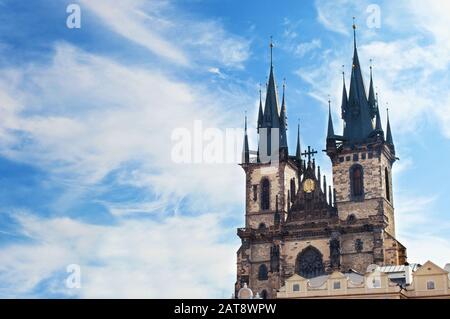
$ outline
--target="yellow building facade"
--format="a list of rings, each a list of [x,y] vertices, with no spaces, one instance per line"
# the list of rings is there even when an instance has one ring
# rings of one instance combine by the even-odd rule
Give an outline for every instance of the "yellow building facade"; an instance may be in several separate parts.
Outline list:
[[[287,279],[285,285],[281,288],[277,294],[277,298],[302,299],[327,299],[331,298],[338,299],[421,299],[427,298],[440,299],[450,299],[450,281],[449,272],[441,268],[429,260],[410,274],[405,275],[411,277],[409,284],[405,283],[401,284],[389,278],[389,273],[381,271],[379,267],[363,275],[356,273],[343,273],[336,271],[329,275],[310,279],[306,279],[296,274]]]

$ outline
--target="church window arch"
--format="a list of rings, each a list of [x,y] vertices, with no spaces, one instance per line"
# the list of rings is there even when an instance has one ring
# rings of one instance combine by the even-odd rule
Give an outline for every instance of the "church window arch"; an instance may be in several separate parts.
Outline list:
[[[313,246],[309,246],[299,253],[296,260],[296,273],[305,278],[311,278],[319,276],[324,274],[325,270],[323,262],[323,257],[319,250]]]
[[[347,223],[350,224],[351,224],[355,223],[356,219],[356,218],[355,214],[352,214],[348,215],[347,219]]]
[[[262,180],[261,195],[261,209],[266,210],[270,209],[270,183],[268,179],[266,178]]]
[[[364,195],[364,182],[363,169],[361,165],[356,164],[351,167],[350,172],[350,176],[351,194],[353,198],[362,198]]]
[[[258,280],[263,281],[268,279],[268,273],[267,266],[265,264],[261,264],[259,267],[258,272]]]

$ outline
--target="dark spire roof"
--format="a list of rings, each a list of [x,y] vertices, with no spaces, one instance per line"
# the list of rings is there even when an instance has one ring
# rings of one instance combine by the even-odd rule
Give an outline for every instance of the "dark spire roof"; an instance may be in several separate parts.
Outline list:
[[[247,117],[245,114],[245,124],[244,139],[242,155],[242,163],[249,163],[250,161],[250,155],[248,139],[247,130]]]
[[[287,130],[287,116],[285,100],[285,86],[286,88],[285,79],[283,83],[283,87],[282,104],[280,114],[280,125],[284,125],[284,126]]]
[[[272,53],[273,45],[272,40],[270,44],[271,56],[271,61],[269,78],[267,88],[265,104],[264,111],[264,117],[263,115],[264,120],[263,127],[268,127],[279,128],[279,116],[278,97],[275,79],[274,74],[274,70],[272,62]]]
[[[381,118],[379,110],[378,99],[378,93],[376,93],[376,118],[375,131],[383,135],[384,135],[383,128],[382,130]]]
[[[296,150],[296,159],[300,161],[301,159],[301,154],[300,137],[300,123],[298,123],[297,141]]]
[[[387,126],[386,139],[386,143],[392,147],[394,150],[394,144],[391,130],[389,118],[389,109],[387,109]]]
[[[369,89],[368,102],[370,110],[371,118],[373,118],[376,114],[377,111],[376,102],[374,90],[373,80],[372,71],[372,64],[370,67],[370,82]]]
[[[288,148],[287,139],[287,116],[285,100],[285,81],[284,79],[283,88],[282,105],[280,113],[280,147],[283,148]]]
[[[372,133],[373,129],[372,118],[370,112],[369,104],[367,98],[357,50],[356,41],[356,24],[353,25],[354,33],[354,51],[350,87],[347,112],[350,113],[344,117],[346,121],[344,136],[347,141],[354,142],[360,141],[365,139]]]
[[[328,127],[327,135],[327,139],[333,139],[335,137],[333,125],[331,113],[331,102],[332,101],[328,100],[329,110]]]
[[[263,113],[262,104],[261,87],[259,91],[260,99],[258,115],[258,119],[257,128],[258,134],[259,132],[259,128],[263,126]]]
[[[348,111],[348,100],[346,87],[345,80],[345,72],[342,72],[343,78],[343,88],[341,106],[341,113],[342,119],[346,120],[346,115]]]

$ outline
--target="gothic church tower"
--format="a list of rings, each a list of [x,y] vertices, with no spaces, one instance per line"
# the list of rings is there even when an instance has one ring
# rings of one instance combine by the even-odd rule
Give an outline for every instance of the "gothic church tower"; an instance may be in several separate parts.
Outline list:
[[[305,278],[318,277],[336,270],[343,272],[354,271],[364,273],[370,264],[387,265],[398,265],[406,262],[406,249],[395,237],[394,211],[392,185],[392,166],[396,159],[389,118],[385,135],[382,127],[377,98],[375,94],[371,68],[369,89],[366,93],[357,51],[355,34],[352,72],[348,96],[344,78],[342,101],[342,117],[345,122],[343,135],[335,135],[330,107],[325,151],[331,160],[333,176],[333,187],[328,184],[325,176],[321,176],[320,167],[316,166],[314,156],[317,152],[309,147],[302,153],[300,147],[300,132],[297,128],[297,142],[295,155],[290,155],[287,140],[287,121],[285,85],[280,109],[272,59],[272,43],[271,48],[271,60],[264,107],[260,91],[260,98],[257,128],[259,138],[257,152],[250,151],[247,134],[247,119],[245,125],[244,145],[241,165],[246,175],[246,185],[245,226],[237,231],[242,243],[237,253],[237,280],[235,286],[235,293],[246,284],[254,293],[258,293],[264,298],[275,298],[277,291],[291,275],[297,274]]]

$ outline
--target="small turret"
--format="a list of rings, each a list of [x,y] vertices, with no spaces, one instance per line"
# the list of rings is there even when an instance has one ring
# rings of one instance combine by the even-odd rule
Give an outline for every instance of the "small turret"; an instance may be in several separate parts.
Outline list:
[[[242,155],[242,163],[248,164],[250,161],[250,155],[248,139],[247,128],[247,117],[245,114],[245,124],[244,135],[244,139]]]

